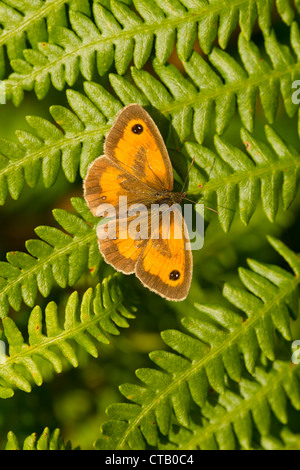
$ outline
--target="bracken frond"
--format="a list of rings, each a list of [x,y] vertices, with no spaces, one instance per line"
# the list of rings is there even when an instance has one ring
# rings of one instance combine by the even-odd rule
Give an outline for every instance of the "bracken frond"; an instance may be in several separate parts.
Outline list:
[[[31,116],[27,118],[35,133],[17,131],[18,143],[4,139],[0,139],[0,203],[4,204],[8,191],[15,200],[19,197],[25,182],[32,187],[36,185],[41,174],[46,187],[50,187],[56,179],[61,166],[68,180],[73,182],[79,170],[83,178],[90,163],[102,153],[103,139],[119,110],[128,103],[137,102],[149,109],[150,105],[171,118],[171,129],[168,140],[173,164],[178,173],[184,178],[187,164],[180,154],[172,150],[188,140],[183,148],[190,157],[196,156],[200,169],[195,165],[190,176],[189,192],[197,197],[202,193],[206,196],[213,192],[217,193],[217,208],[222,226],[226,231],[230,227],[238,198],[241,220],[247,225],[257,205],[260,190],[264,209],[269,219],[273,221],[278,209],[280,192],[285,210],[295,197],[299,174],[299,164],[298,151],[282,140],[270,127],[266,127],[267,145],[248,133],[253,127],[255,97],[258,90],[267,120],[273,122],[277,108],[277,100],[280,89],[288,114],[293,115],[297,108],[291,98],[291,85],[299,66],[287,51],[287,46],[280,46],[272,33],[266,40],[275,67],[273,71],[260,56],[256,46],[240,36],[241,49],[250,74],[248,79],[240,65],[225,52],[215,48],[212,53],[213,63],[225,75],[225,84],[200,55],[194,52],[185,67],[194,83],[185,78],[171,65],[159,65],[154,61],[155,70],[165,85],[147,72],[133,68],[131,73],[136,85],[122,77],[110,74],[110,83],[120,99],[116,98],[100,85],[92,82],[85,82],[86,96],[72,90],[66,92],[72,110],[59,106],[53,106],[50,110],[59,128],[45,119]],[[222,134],[232,118],[236,102],[244,128],[240,133],[249,156],[225,141],[219,135],[215,136],[216,153],[191,141],[202,142],[211,125],[213,106],[215,104],[215,121],[217,134]],[[299,51],[300,37],[298,28],[294,22],[292,28],[292,42],[295,52]],[[205,170],[211,177],[208,183],[200,171]]]
[[[37,433],[33,433],[29,436],[24,439],[22,447],[20,446],[17,438],[14,433],[10,431],[7,436],[7,442],[4,450],[71,450],[71,443],[69,442],[65,444],[62,438],[61,434],[60,429],[56,429],[51,433],[47,426],[43,431],[41,435],[38,437]]]
[[[195,160],[196,164],[190,173],[188,193],[199,201],[203,198],[204,204],[217,208],[219,221],[224,231],[228,231],[238,207],[241,221],[247,225],[256,209],[259,200],[261,200],[264,211],[269,220],[273,223],[281,202],[285,211],[295,199],[300,177],[300,165],[299,152],[292,146],[287,144],[270,126],[265,125],[266,142],[257,139],[245,129],[241,128],[241,139],[245,147],[246,153],[232,145],[225,139],[216,135],[214,139],[215,151],[195,143],[186,142],[184,146],[184,153]],[[182,174],[184,163],[182,155],[174,152],[172,161],[179,174]]]
[[[118,274],[113,277],[107,278],[94,288],[89,288],[83,295],[80,302],[77,291],[73,292],[69,297],[65,308],[64,325],[60,326],[58,315],[58,308],[55,302],[50,302],[45,309],[45,326],[46,334],[43,333],[43,317],[41,308],[37,305],[31,312],[28,323],[28,345],[24,340],[23,336],[14,321],[9,316],[2,319],[4,338],[7,343],[9,355],[6,355],[2,350],[0,365],[0,398],[7,398],[13,395],[13,388],[17,388],[30,393],[32,382],[39,386],[43,383],[43,373],[39,361],[41,357],[51,364],[56,373],[61,373],[63,369],[62,356],[74,367],[78,367],[78,358],[74,344],[78,344],[94,357],[98,357],[98,351],[94,340],[105,344],[110,343],[107,334],[119,335],[119,328],[125,328],[129,326],[128,319],[134,318],[132,311],[126,306],[125,297],[118,282]]]
[[[262,437],[261,446],[263,450],[300,450],[300,436],[298,433],[296,434],[290,429],[285,425],[280,432],[280,437],[275,437],[271,435],[266,437]]]
[[[254,24],[257,18],[268,43],[273,3],[268,0],[234,0],[229,3],[222,0],[154,0],[133,0],[134,9],[129,7],[124,0],[101,0],[93,2],[93,19],[84,0],[70,2],[69,19],[72,29],[66,29],[65,9],[61,6],[60,14],[52,13],[53,19],[49,27],[50,42],[46,42],[47,31],[44,18],[56,3],[62,4],[66,2],[52,2],[46,7],[41,0],[41,15],[36,10],[28,20],[33,30],[38,29],[31,42],[33,49],[26,49],[24,39],[21,32],[21,43],[14,51],[9,53],[10,63],[14,71],[6,81],[7,93],[17,106],[22,101],[24,90],[34,89],[40,100],[47,94],[51,83],[60,91],[67,84],[73,86],[80,72],[86,80],[92,80],[96,68],[101,76],[111,69],[113,62],[119,75],[124,74],[132,60],[137,69],[141,69],[148,60],[155,41],[155,56],[158,64],[163,65],[169,57],[175,44],[179,58],[183,61],[189,61],[197,38],[203,51],[208,55],[217,34],[220,47],[225,49],[229,39],[238,22],[246,42],[250,40]],[[296,14],[289,0],[276,0],[277,8],[284,21],[290,26]],[[14,34],[11,30],[0,36],[0,48],[7,38],[12,42]],[[19,39],[18,30],[22,29],[18,17],[16,34]]]
[[[261,384],[265,381],[264,371],[260,377],[255,369],[260,351],[271,361],[275,361],[274,344],[274,328],[287,340],[291,340],[289,316],[298,314],[300,258],[278,240],[270,239],[271,244],[285,259],[294,271],[294,275],[276,266],[249,261],[252,271],[240,268],[240,278],[246,289],[226,283],[223,292],[224,297],[240,311],[237,312],[221,305],[196,305],[197,309],[208,319],[192,317],[185,318],[181,321],[189,334],[174,330],[167,330],[162,333],[163,340],[175,351],[155,351],[150,354],[150,359],[161,369],[138,369],[136,374],[143,384],[139,385],[125,384],[120,387],[120,391],[132,403],[122,403],[110,406],[107,411],[111,419],[103,425],[103,438],[97,445],[119,449],[138,449],[157,445],[159,435],[168,436],[174,418],[181,427],[189,427],[191,411],[195,405],[206,411],[212,421],[215,416],[214,412],[210,413],[207,403],[207,395],[209,386],[219,394],[222,406],[226,401],[226,385],[227,379],[243,384],[245,396],[253,393],[246,382],[241,381],[244,374],[243,363],[246,367],[247,373],[254,374]],[[285,385],[292,400],[297,399],[297,410],[300,405],[299,385],[290,385],[286,379]],[[275,411],[276,403],[273,410],[283,418],[279,413],[281,406]],[[221,424],[212,429],[217,432]],[[227,425],[225,413],[223,425]],[[274,399],[270,393],[270,403]],[[228,399],[233,398],[229,391]],[[267,391],[273,390],[274,384]],[[240,439],[245,443],[245,436]],[[231,407],[230,400],[226,406]]]
[[[66,27],[68,24],[68,11],[79,11],[89,16],[90,14],[89,0],[4,0],[0,2],[0,79],[4,78],[5,74],[5,54],[10,61],[24,59],[23,53],[27,48],[29,44],[33,51],[38,49],[39,42],[51,41],[52,32],[58,27]]]
[[[272,417],[275,416],[279,422],[286,426],[288,420],[287,409],[288,401],[296,410],[300,410],[300,383],[299,366],[292,367],[289,362],[278,361],[267,371],[262,368],[257,367],[253,378],[242,378],[239,383],[237,391],[227,390],[215,400],[212,393],[211,402],[206,403],[202,408],[200,413],[191,414],[190,425],[186,428],[173,425],[171,433],[168,437],[175,450],[193,450],[197,449],[206,450],[233,450],[237,448],[247,449],[270,448],[282,448],[284,444],[271,436],[271,425]],[[291,436],[285,428],[281,436],[286,445],[299,446],[299,440],[296,435]],[[260,438],[255,437],[254,424],[258,431]]]
[[[41,239],[33,239],[26,242],[28,253],[18,252],[7,252],[7,262],[0,262],[0,317],[4,318],[8,314],[10,305],[14,310],[19,310],[22,304],[22,300],[30,307],[34,306],[38,291],[46,298],[49,294],[55,281],[62,288],[74,285],[88,266],[91,272],[96,273],[101,259],[97,241],[96,232],[93,226],[96,221],[81,198],[73,198],[72,203],[82,217],[60,209],[54,210],[54,217],[67,233],[54,227],[40,226],[34,230]]]

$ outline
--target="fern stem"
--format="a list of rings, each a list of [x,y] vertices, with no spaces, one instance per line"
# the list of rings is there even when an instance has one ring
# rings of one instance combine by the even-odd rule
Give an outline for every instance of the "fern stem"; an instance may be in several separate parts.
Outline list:
[[[254,178],[261,178],[266,175],[269,175],[278,171],[283,172],[289,169],[294,169],[295,173],[300,167],[300,160],[296,160],[283,162],[279,161],[273,163],[269,163],[267,167],[257,167],[253,170],[248,170],[245,172],[241,172],[235,173],[231,175],[226,176],[226,184],[238,184],[243,181],[246,181],[253,177]],[[203,190],[210,191],[214,191],[224,187],[224,179],[219,181],[211,180],[204,184],[202,189],[199,190],[189,191],[189,195],[200,196],[203,192]]]
[[[80,246],[83,244],[88,244],[93,241],[96,237],[96,233],[93,229],[90,234],[89,232],[87,235],[79,236],[73,239],[71,243],[61,248],[55,248],[55,251],[49,256],[37,261],[34,266],[22,271],[22,274],[16,278],[10,281],[1,289],[0,294],[2,295],[7,293],[17,285],[21,283],[24,278],[33,274],[37,274],[43,266],[52,262],[57,258],[61,257],[66,254],[73,251],[76,246]]]
[[[49,151],[61,150],[77,143],[80,143],[84,141],[94,137],[98,137],[107,133],[111,126],[107,126],[99,127],[96,129],[89,130],[85,130],[69,137],[64,135],[62,139],[58,140],[55,142],[48,145],[46,144],[39,149],[31,153],[30,152],[22,158],[15,160],[10,160],[10,163],[5,167],[0,170],[0,178],[8,173],[13,169],[17,170],[17,169],[22,167],[28,163],[32,162],[49,155]]]
[[[234,81],[230,83],[223,84],[223,86],[215,89],[203,89],[195,96],[194,94],[191,98],[177,99],[172,103],[167,103],[158,108],[164,115],[181,109],[187,106],[193,106],[197,104],[202,103],[207,100],[215,100],[227,93],[231,92],[235,94],[246,89],[251,86],[258,86],[267,80],[268,82],[271,78],[278,79],[288,76],[293,76],[296,72],[300,73],[300,63],[295,63],[284,68],[272,69],[265,75],[261,74],[257,76],[248,77],[240,81]],[[21,79],[14,83],[8,79],[3,81],[7,87],[8,92],[25,84],[30,80],[35,80],[40,75],[48,74],[53,68],[57,68],[65,63],[68,58],[81,56],[82,52],[84,55],[88,49],[97,49],[99,44],[112,43],[118,39],[123,38],[131,38],[133,34],[137,34],[139,30],[146,31],[141,27],[136,27],[136,29],[129,34],[130,30],[123,31],[115,35],[105,37],[88,44],[84,44],[74,50],[66,53],[62,56],[53,60],[45,65],[35,69],[28,75],[25,75],[23,80]],[[160,24],[153,27],[149,27],[149,31],[156,30]],[[163,22],[162,28],[166,26]]]
[[[141,408],[141,413],[129,423],[117,446],[117,449],[121,449],[126,446],[126,441],[131,431],[138,427],[144,416],[155,408],[159,402],[165,398],[180,386],[179,385],[188,381],[188,379],[201,369],[208,363],[223,353],[233,344],[237,344],[238,338],[246,333],[247,331],[252,330],[256,322],[260,320],[262,316],[268,314],[270,315],[274,306],[282,301],[289,296],[300,283],[300,277],[294,277],[293,282],[289,283],[286,287],[281,287],[278,293],[278,295],[273,297],[272,301],[267,304],[257,313],[242,323],[241,327],[231,332],[227,339],[218,346],[213,348],[202,358],[197,363],[193,365],[187,370],[178,376],[174,376],[171,383],[163,390],[160,390],[158,395],[143,408]]]
[[[286,381],[288,375],[299,372],[299,365],[295,365],[293,368],[287,367],[280,372],[278,372],[274,375],[269,374],[268,379],[268,383],[263,385],[258,391],[249,398],[245,398],[242,402],[231,411],[227,411],[220,419],[196,431],[198,432],[187,442],[183,443],[185,450],[193,450],[197,448],[203,440],[209,435],[215,434],[220,428],[220,426],[225,427],[235,421],[237,417],[253,409],[255,404],[268,396],[277,386]]]
[[[137,34],[144,33],[153,33],[159,29],[163,29],[170,26],[176,27],[189,22],[195,22],[201,19],[202,16],[206,14],[217,14],[228,10],[228,3],[227,1],[204,5],[199,9],[192,9],[180,16],[166,18],[158,22],[150,24],[144,23],[140,26],[136,26],[132,29],[125,30],[117,34],[113,34],[98,41],[83,45],[80,49],[84,49],[99,43],[113,42],[118,39],[129,39]],[[42,8],[35,14],[30,17],[19,26],[8,32],[0,36],[0,46],[3,45],[14,36],[19,33],[25,31],[27,27],[44,17],[50,12],[52,8],[56,9],[65,3],[68,3],[69,0],[53,0],[50,4]],[[249,0],[231,0],[230,8],[238,7],[249,2]]]
[[[280,79],[286,75],[291,76],[296,72],[300,73],[300,63],[296,63],[281,69],[277,69],[275,68],[270,70],[267,75],[259,74],[261,75],[248,77],[241,81],[234,81],[230,83],[223,84],[223,86],[215,89],[202,89],[195,97],[195,95],[190,98],[186,98],[183,100],[178,100],[160,107],[160,111],[165,114],[171,113],[176,110],[181,109],[186,106],[193,106],[207,100],[211,100],[215,101],[218,97],[222,97],[231,92],[235,94],[248,88],[251,86],[258,86],[262,83],[273,78]]]
[[[36,354],[42,355],[42,351],[52,346],[58,346],[60,342],[66,341],[67,339],[71,339],[75,337],[79,333],[86,330],[90,327],[100,322],[106,318],[110,318],[111,314],[116,311],[122,306],[122,296],[120,296],[118,301],[114,301],[113,305],[105,308],[101,315],[96,315],[87,322],[78,322],[77,326],[70,329],[64,330],[59,334],[55,336],[51,337],[45,337],[42,341],[35,345],[31,345],[25,350],[18,354],[14,354],[6,358],[5,362],[0,363],[0,376],[1,374],[1,369],[11,365],[19,363],[25,357],[30,357]]]
[[[48,15],[52,10],[54,11],[61,7],[63,4],[68,3],[69,0],[49,0],[46,5],[38,10],[33,14],[23,21],[20,25],[16,26],[12,29],[5,33],[0,36],[0,47],[4,45],[9,41],[14,39],[14,37],[27,30],[28,27],[33,26],[37,22]]]

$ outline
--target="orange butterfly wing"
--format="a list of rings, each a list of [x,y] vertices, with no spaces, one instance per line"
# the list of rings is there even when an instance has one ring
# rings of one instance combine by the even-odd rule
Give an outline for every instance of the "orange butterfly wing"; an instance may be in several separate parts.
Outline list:
[[[128,206],[137,203],[142,203],[146,205],[155,198],[155,193],[152,188],[141,182],[137,177],[123,169],[118,163],[105,156],[101,156],[96,159],[91,166],[88,171],[87,177],[84,181],[84,196],[90,210],[95,216],[99,216],[98,209],[101,204],[112,204],[116,209],[118,214],[121,207],[119,207],[119,200],[120,196],[126,196]]]
[[[106,154],[111,160],[116,161],[125,170],[134,176],[138,175],[139,181],[145,183],[156,190],[162,190],[166,189],[170,191],[173,189],[173,173],[171,164],[168,153],[161,135],[156,125],[146,111],[139,104],[132,104],[125,107],[119,114],[106,139],[104,149]]]
[[[127,106],[121,111],[106,138],[104,149],[105,154],[95,160],[89,169],[84,184],[84,196],[91,211],[95,215],[99,215],[99,206],[105,202],[114,206],[118,215],[120,210],[119,203],[119,196],[127,196],[127,205],[142,204],[149,208],[156,200],[159,193],[173,190],[173,173],[171,163],[163,140],[157,127],[147,112],[140,106],[136,104]],[[192,258],[189,241],[185,236],[179,240],[171,236],[166,240],[159,235],[157,239],[143,240],[135,240],[127,236],[116,220],[116,238],[99,239],[99,248],[105,260],[118,270],[127,274],[135,272],[143,284],[164,297],[174,300],[181,300],[186,297],[190,286],[192,271]],[[183,233],[185,222],[180,213],[180,219],[173,218],[173,225]],[[172,277],[172,273],[180,273],[178,280]]]
[[[135,267],[138,259],[149,240],[138,239],[136,240],[130,237],[128,233],[128,228],[123,228],[118,218],[116,221],[116,238],[110,237],[103,239],[98,238],[99,248],[102,255],[107,263],[112,265],[115,269],[126,274],[130,274],[135,272]],[[127,218],[128,225],[133,218]]]
[[[132,104],[125,107],[118,115],[115,122],[105,140],[104,155],[96,159],[89,168],[87,176],[84,182],[84,196],[91,211],[95,215],[100,204],[108,203],[118,207],[119,196],[127,196],[128,204],[141,203],[147,206],[154,202],[157,192],[173,189],[173,173],[171,163],[163,140],[157,127],[147,112],[139,104]]]
[[[160,233],[154,233],[152,238],[148,242],[138,259],[135,270],[136,275],[144,285],[164,297],[170,300],[181,300],[185,299],[189,291],[192,278],[193,264],[192,253],[190,247],[190,240],[186,237],[187,231],[184,219],[178,209],[170,212],[170,223],[165,224],[168,219],[163,219],[167,211],[162,214],[158,231]],[[175,238],[177,233],[181,233],[181,238]],[[163,235],[164,228],[166,233]]]

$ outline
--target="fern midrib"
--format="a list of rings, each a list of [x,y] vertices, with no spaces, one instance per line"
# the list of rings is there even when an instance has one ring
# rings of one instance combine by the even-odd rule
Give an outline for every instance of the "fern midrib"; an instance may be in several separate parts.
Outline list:
[[[296,63],[284,68],[273,68],[269,70],[268,74],[256,75],[248,75],[245,79],[237,81],[237,80],[230,83],[224,83],[221,87],[217,88],[207,89],[208,88],[201,89],[199,93],[183,100],[175,100],[174,103],[168,103],[167,105],[160,108],[161,112],[166,114],[177,110],[179,107],[190,106],[206,100],[211,100],[215,101],[219,97],[224,97],[225,94],[232,93],[236,95],[239,91],[243,91],[243,92],[251,86],[259,87],[259,85],[265,81],[268,82],[273,78],[279,79],[286,75],[291,75],[296,71],[300,71],[300,63]]]
[[[137,34],[155,33],[159,29],[163,29],[169,26],[175,27],[185,23],[198,21],[205,14],[210,13],[211,15],[220,13],[224,10],[228,10],[228,2],[224,1],[223,3],[209,4],[199,9],[191,9],[184,15],[167,17],[159,22],[149,24],[145,22],[141,25],[128,30],[122,29],[116,34],[104,37],[88,44],[84,44],[78,49],[83,49],[94,46],[102,42],[113,42],[119,39],[132,39]],[[34,23],[47,15],[52,8],[52,3],[50,5],[39,10],[37,14],[30,17],[19,26],[5,34],[0,36],[0,46],[3,45],[17,34],[23,31],[32,23]],[[238,7],[246,3],[249,3],[249,0],[231,0],[231,8]],[[67,3],[67,0],[55,0],[53,3],[55,5],[55,9],[62,4]],[[67,53],[66,56],[73,54],[73,50],[71,53]]]
[[[156,396],[151,402],[141,409],[141,413],[129,423],[127,428],[122,437],[117,445],[116,449],[120,449],[125,446],[127,437],[134,428],[138,426],[140,422],[158,403],[169,395],[180,385],[187,382],[189,378],[203,368],[207,362],[209,362],[217,357],[229,347],[233,344],[236,343],[238,338],[246,333],[249,329],[253,328],[255,323],[260,320],[261,316],[268,314],[272,311],[272,307],[281,301],[291,293],[300,283],[300,277],[295,277],[292,283],[288,283],[286,287],[280,287],[279,290],[278,295],[273,297],[271,302],[265,304],[258,314],[254,315],[243,322],[240,328],[230,333],[225,341],[218,346],[211,349],[210,350],[205,357],[195,364],[191,364],[191,366],[188,370],[177,377],[173,375],[172,381],[165,389],[159,391],[159,396]]]
[[[70,329],[62,330],[57,336],[49,337],[44,335],[42,340],[35,344],[31,345],[23,344],[25,347],[22,351],[7,358],[4,363],[0,363],[0,372],[2,367],[4,368],[10,365],[17,363],[25,357],[34,355],[34,354],[42,356],[42,351],[48,349],[52,345],[58,346],[58,343],[65,341],[68,339],[74,339],[76,342],[75,336],[79,333],[86,330],[95,324],[97,324],[106,317],[110,317],[113,312],[117,311],[122,304],[123,296],[119,294],[119,300],[114,299],[114,303],[109,307],[103,307],[103,310],[100,315],[96,315],[87,322],[78,322],[76,326]]]
[[[248,181],[252,178],[257,178],[261,179],[265,176],[276,173],[278,171],[284,172],[286,170],[295,168],[295,172],[300,166],[300,160],[292,159],[289,156],[286,162],[280,160],[273,162],[268,163],[268,166],[255,166],[253,169],[242,172],[237,172],[230,175],[220,175],[218,181],[210,180],[204,184],[202,189],[193,190],[188,192],[189,195],[200,196],[203,192],[208,191],[216,191],[220,188],[224,188],[225,185],[238,184],[245,180]]]
[[[0,36],[0,47],[4,45],[11,40],[16,36],[24,31],[29,27],[43,18],[52,10],[56,10],[62,5],[69,2],[69,0],[48,0],[48,3],[43,7],[38,10],[33,14],[23,21],[17,26],[5,33]]]
[[[48,156],[50,151],[61,150],[71,145],[82,142],[92,137],[99,137],[99,139],[109,131],[110,127],[111,126],[105,125],[95,129],[82,132],[75,135],[69,136],[64,135],[62,138],[50,144],[46,145],[45,144],[35,151],[31,153],[28,153],[23,157],[18,160],[9,160],[9,164],[5,167],[0,170],[0,178],[13,169],[17,169],[31,162],[40,158],[44,158],[45,155]]]
[[[251,86],[258,86],[265,81],[269,81],[272,79],[279,79],[287,75],[291,75],[296,72],[300,72],[300,63],[295,63],[284,68],[271,68],[268,74],[256,75],[250,75],[245,79],[228,83],[224,83],[221,87],[211,89],[203,88],[198,93],[193,95],[189,98],[185,97],[181,100],[181,99],[176,100],[172,103],[167,103],[159,107],[159,109],[162,113],[167,114],[187,106],[192,106],[207,100],[212,100],[216,101],[218,97],[224,97],[225,94],[230,93],[236,94],[241,91],[246,91],[244,90]],[[68,55],[79,55],[73,51],[52,62],[34,70],[29,74],[24,76],[25,79],[9,81],[11,79],[4,80],[7,87],[11,89],[18,87],[24,83],[28,83],[28,79],[34,80],[41,74],[50,73],[51,69],[59,65],[63,65]],[[100,41],[93,43],[89,43],[89,48]],[[104,38],[100,40],[104,42]]]
[[[94,240],[96,236],[96,232],[91,229],[91,233],[82,236],[78,236],[74,237],[70,243],[62,248],[54,248],[53,252],[47,257],[38,259],[38,258],[33,257],[37,261],[34,266],[32,266],[29,268],[21,271],[19,276],[14,279],[9,281],[0,292],[1,295],[5,294],[16,285],[20,284],[22,280],[31,274],[37,274],[43,265],[50,263],[52,265],[53,260],[66,254],[73,250],[74,247],[79,246],[83,244],[87,244]]]
[[[69,136],[64,135],[62,138],[50,144],[41,146],[41,147],[32,153],[27,153],[24,157],[17,160],[10,160],[8,165],[0,170],[0,178],[10,172],[26,165],[26,164],[44,157],[44,155],[49,155],[49,151],[62,150],[71,145],[82,142],[90,138],[99,137],[99,139],[109,131],[111,125],[104,125],[92,130],[85,130],[82,132],[75,135]],[[256,166],[253,169],[242,172],[236,172],[230,175],[223,176],[226,178],[226,185],[231,184],[238,184],[244,180],[249,180],[249,178],[261,178],[264,176],[276,171],[285,171],[286,169],[295,168],[295,172],[300,166],[300,160],[289,158],[285,161],[279,160],[277,162],[273,162],[264,167]],[[205,191],[217,190],[224,187],[224,181],[222,178],[216,181],[212,180],[207,182],[201,190],[198,189],[189,191],[189,195],[199,196]]]
[[[219,420],[209,424],[201,429],[197,430],[197,436],[196,436],[188,441],[183,443],[185,449],[189,449],[194,450],[197,445],[201,446],[201,441],[207,439],[208,435],[211,435],[218,431],[222,427],[234,423],[235,420],[247,411],[251,411],[260,399],[265,398],[282,382],[287,379],[291,372],[295,373],[296,370],[299,369],[299,364],[292,368],[286,367],[280,372],[275,374],[269,374],[268,379],[271,378],[267,385],[262,385],[258,391],[249,398],[244,398],[242,402],[232,410],[228,411],[224,408],[226,412],[221,416]],[[178,447],[180,450],[181,446]]]

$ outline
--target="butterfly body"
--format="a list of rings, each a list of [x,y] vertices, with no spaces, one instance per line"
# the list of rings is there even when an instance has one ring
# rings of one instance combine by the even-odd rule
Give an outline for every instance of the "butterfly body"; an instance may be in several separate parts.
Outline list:
[[[156,205],[157,204],[167,204],[170,206],[174,204],[180,204],[186,195],[186,193],[182,193],[165,190],[167,191],[157,192],[156,191],[152,200],[151,198],[151,204],[155,200]]]
[[[90,167],[84,183],[84,195],[88,205],[93,214],[98,216],[102,204],[111,204],[116,209],[116,234],[115,238],[99,239],[99,249],[106,262],[125,274],[135,273],[144,285],[160,295],[170,300],[183,300],[188,294],[192,276],[192,255],[184,219],[178,209],[174,205],[181,203],[185,193],[173,192],[173,173],[169,156],[159,130],[147,112],[139,105],[133,104],[125,107],[118,115],[115,122],[106,138],[103,156],[97,158]],[[136,220],[125,209],[125,199],[127,208],[142,204],[147,210],[143,220],[149,228],[149,237],[142,239],[131,238],[128,234],[128,224],[124,229],[123,218],[125,212],[129,225]],[[158,227],[152,229],[151,208],[156,205],[163,207]],[[163,214],[169,216],[169,227],[165,226]],[[174,237],[176,228],[182,235],[181,240]],[[167,237],[163,236],[166,231]]]

